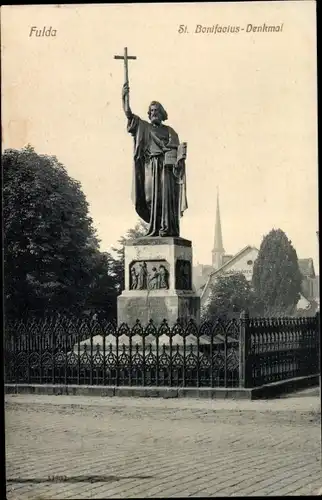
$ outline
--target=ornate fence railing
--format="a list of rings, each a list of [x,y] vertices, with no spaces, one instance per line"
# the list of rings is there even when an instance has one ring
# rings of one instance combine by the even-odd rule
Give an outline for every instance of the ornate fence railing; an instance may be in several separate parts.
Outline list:
[[[238,320],[207,322],[197,325],[191,321],[184,327],[177,324],[171,328],[164,321],[158,328],[151,322],[143,328],[138,321],[131,329],[126,324],[118,327],[104,320],[77,319],[58,316],[47,318],[5,322],[5,382],[17,384],[61,384],[135,386],[216,387],[252,387],[297,376],[319,373],[318,348],[319,344],[318,317],[310,318],[253,319],[244,314]]]
[[[319,326],[319,314],[313,317],[299,318],[250,318],[246,317],[246,325],[245,348],[246,354],[245,371],[246,387],[255,387],[270,383],[302,376],[314,375],[320,373],[319,352],[320,339]]]

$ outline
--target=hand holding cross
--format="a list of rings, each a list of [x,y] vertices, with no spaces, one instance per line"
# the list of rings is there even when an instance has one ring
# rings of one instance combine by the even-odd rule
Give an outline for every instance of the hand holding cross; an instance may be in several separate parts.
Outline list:
[[[114,56],[114,59],[119,59],[124,60],[124,82],[122,95],[124,111],[127,116],[130,117],[132,113],[130,108],[129,101],[129,87],[128,66],[128,59],[133,59],[131,60],[137,59],[136,56],[129,56],[127,52],[127,47],[125,47],[124,50],[124,54],[123,56],[117,55]]]
[[[125,47],[124,50],[124,55],[122,56],[116,55],[115,54],[114,59],[119,59],[124,60],[124,83],[129,83],[128,72],[128,60],[130,59],[134,60],[137,59],[136,56],[129,56],[127,52],[127,47]]]

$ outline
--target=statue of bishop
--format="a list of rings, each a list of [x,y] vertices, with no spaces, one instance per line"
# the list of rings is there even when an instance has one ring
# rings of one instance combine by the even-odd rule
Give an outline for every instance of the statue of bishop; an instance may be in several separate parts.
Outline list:
[[[137,213],[149,226],[146,237],[180,237],[180,219],[187,207],[185,160],[187,151],[187,144],[179,142],[178,134],[170,127],[163,123],[168,117],[167,113],[162,105],[156,101],[151,102],[148,111],[149,122],[142,119],[132,113],[129,101],[129,85],[127,81],[123,86],[122,95],[123,110],[127,118],[127,130],[134,138],[134,169],[132,199]]]

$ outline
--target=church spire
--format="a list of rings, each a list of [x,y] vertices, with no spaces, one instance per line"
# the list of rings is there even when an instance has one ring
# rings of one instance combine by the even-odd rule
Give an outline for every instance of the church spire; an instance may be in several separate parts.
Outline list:
[[[222,264],[223,256],[225,252],[223,246],[222,233],[220,213],[219,198],[219,191],[217,186],[217,196],[216,219],[215,229],[214,242],[214,246],[212,252],[212,265],[214,269],[218,269]]]

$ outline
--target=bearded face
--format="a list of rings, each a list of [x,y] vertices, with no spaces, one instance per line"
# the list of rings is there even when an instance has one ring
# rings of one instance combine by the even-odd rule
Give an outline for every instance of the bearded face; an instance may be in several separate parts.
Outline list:
[[[162,121],[162,114],[160,108],[157,104],[152,104],[149,111],[150,119],[151,123],[155,125],[160,125]]]

